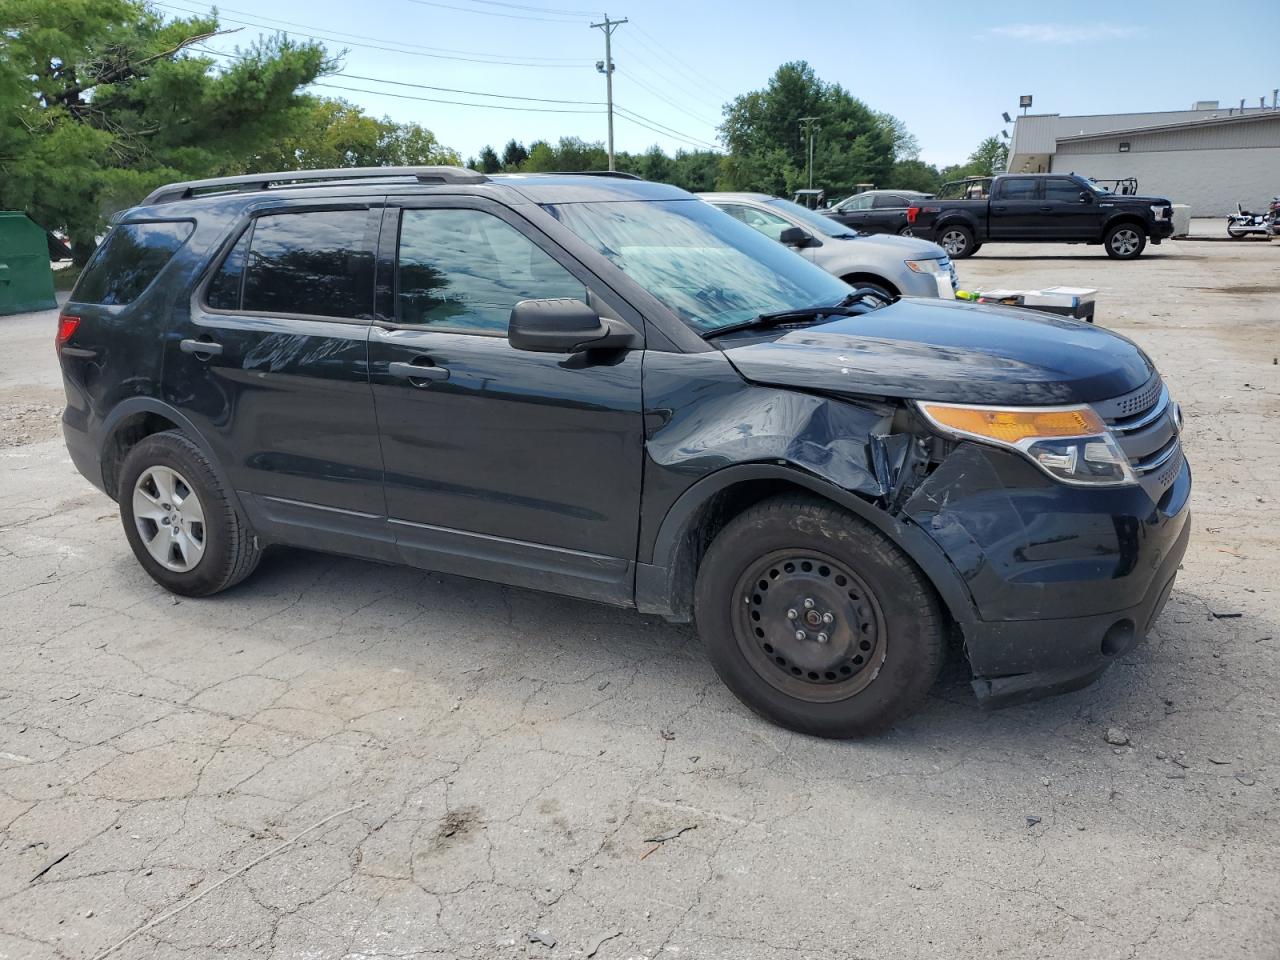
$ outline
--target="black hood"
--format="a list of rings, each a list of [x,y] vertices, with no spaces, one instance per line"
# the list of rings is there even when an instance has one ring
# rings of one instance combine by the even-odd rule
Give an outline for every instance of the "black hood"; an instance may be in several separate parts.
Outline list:
[[[1099,203],[1105,203],[1119,201],[1143,205],[1171,205],[1171,201],[1167,198],[1151,196],[1135,195],[1109,194],[1099,196]]]
[[[1154,370],[1146,355],[1129,340],[1088,323],[1036,311],[941,300],[904,300],[862,316],[844,317],[789,332],[778,338],[735,346],[729,337],[720,342],[733,366],[749,381],[838,393],[981,404],[1038,405],[1093,402],[1112,398],[1143,386]]]

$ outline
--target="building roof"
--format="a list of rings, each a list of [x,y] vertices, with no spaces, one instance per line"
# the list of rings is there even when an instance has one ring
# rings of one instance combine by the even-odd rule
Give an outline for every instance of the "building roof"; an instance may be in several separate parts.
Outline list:
[[[1253,112],[1224,117],[1218,116],[1154,125],[1144,125],[1118,129],[1111,129],[1068,136],[1060,136],[1056,138],[1059,142],[1089,140],[1122,135],[1163,132],[1182,129],[1207,127],[1272,120],[1280,120],[1280,109],[1255,109]]]

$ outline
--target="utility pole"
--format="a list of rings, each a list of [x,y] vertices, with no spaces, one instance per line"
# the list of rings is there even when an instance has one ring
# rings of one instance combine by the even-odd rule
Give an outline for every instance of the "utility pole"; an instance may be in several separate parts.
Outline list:
[[[818,123],[819,117],[813,116],[800,118],[802,133],[808,137],[808,152],[807,175],[809,189],[813,189],[814,138]]]
[[[601,28],[605,38],[605,57],[603,61],[597,61],[597,70],[606,76],[608,127],[608,170],[615,171],[614,130],[612,83],[612,77],[615,67],[611,57],[611,35],[618,27],[628,22],[627,17],[620,20],[610,20],[606,13],[603,23],[591,23],[591,28]]]

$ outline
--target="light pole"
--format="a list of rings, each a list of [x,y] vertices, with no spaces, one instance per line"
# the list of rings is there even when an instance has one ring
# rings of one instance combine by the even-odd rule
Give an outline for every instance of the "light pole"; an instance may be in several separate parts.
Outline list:
[[[807,136],[808,140],[807,161],[807,170],[808,188],[813,189],[814,138],[819,118],[815,116],[800,117],[802,134]]]

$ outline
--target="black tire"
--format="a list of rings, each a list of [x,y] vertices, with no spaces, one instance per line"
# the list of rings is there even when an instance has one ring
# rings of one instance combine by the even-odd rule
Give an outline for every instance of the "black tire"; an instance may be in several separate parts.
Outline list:
[[[254,571],[261,557],[261,545],[244,517],[236,510],[206,457],[192,441],[177,431],[167,431],[146,436],[130,450],[121,466],[118,499],[125,532],[137,560],[157,583],[176,594],[195,597],[212,595],[233,586]],[[188,570],[169,569],[156,559],[144,538],[143,528],[158,529],[154,522],[135,516],[135,494],[140,478],[157,468],[172,472],[195,495],[202,521],[198,525],[201,553]],[[187,525],[194,535],[197,523]],[[170,529],[167,516],[162,522]]]
[[[1104,247],[1109,257],[1124,260],[1135,259],[1141,255],[1147,243],[1147,237],[1142,227],[1138,223],[1119,223],[1108,230],[1104,240]]]
[[[900,228],[897,232],[898,236],[910,237],[914,236],[912,228],[909,224]]]
[[[980,246],[975,240],[972,230],[962,224],[949,224],[937,230],[937,242],[948,254],[953,259],[963,259],[973,255]]]
[[[1231,226],[1227,226],[1227,232],[1230,237],[1234,239],[1241,239],[1247,236],[1249,232],[1248,230],[1240,228],[1234,228]]]
[[[900,294],[894,291],[887,282],[877,278],[862,278],[853,275],[840,278],[852,287],[873,290],[888,303],[892,303],[900,298]]]
[[[943,655],[943,620],[934,591],[917,567],[885,535],[849,513],[825,501],[805,495],[783,495],[763,501],[731,520],[713,541],[699,569],[695,597],[697,627],[717,674],[743,703],[768,720],[798,732],[832,738],[848,738],[878,732],[917,709],[936,680]]]

